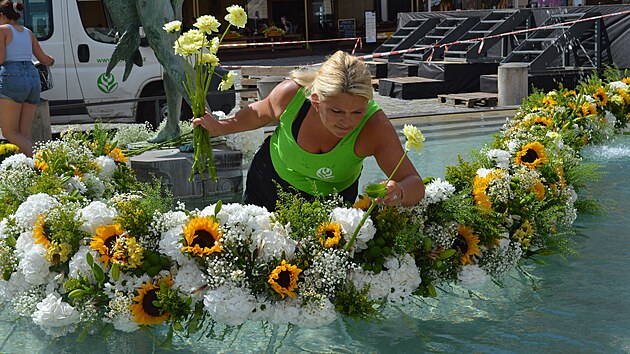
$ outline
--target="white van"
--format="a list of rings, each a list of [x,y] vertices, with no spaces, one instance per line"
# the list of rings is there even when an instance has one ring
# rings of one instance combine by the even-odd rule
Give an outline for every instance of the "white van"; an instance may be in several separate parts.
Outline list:
[[[164,96],[162,77],[162,68],[148,44],[142,44],[139,49],[142,60],[142,67],[135,65],[127,80],[123,83],[124,62],[118,63],[110,75],[105,74],[106,67],[115,48],[117,39],[117,31],[111,24],[109,13],[101,0],[22,0],[25,6],[22,18],[23,23],[33,31],[44,51],[54,57],[56,62],[51,69],[54,85],[52,89],[42,92],[42,98],[49,101],[52,124],[89,123],[97,119],[115,122],[149,122],[155,125],[166,117],[166,104],[164,99],[158,101],[156,106],[156,100],[98,105],[85,105],[90,103],[119,101],[150,97]],[[235,106],[235,93],[231,92],[209,95],[209,104],[212,109],[228,112]],[[184,118],[189,118],[189,109],[184,103],[183,108]]]

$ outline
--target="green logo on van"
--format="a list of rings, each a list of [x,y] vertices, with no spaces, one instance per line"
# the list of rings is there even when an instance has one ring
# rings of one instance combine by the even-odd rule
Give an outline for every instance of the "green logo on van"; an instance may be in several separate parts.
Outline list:
[[[97,81],[97,85],[100,90],[104,93],[111,93],[117,88],[118,84],[115,79],[114,75],[112,74],[103,73],[98,77]]]

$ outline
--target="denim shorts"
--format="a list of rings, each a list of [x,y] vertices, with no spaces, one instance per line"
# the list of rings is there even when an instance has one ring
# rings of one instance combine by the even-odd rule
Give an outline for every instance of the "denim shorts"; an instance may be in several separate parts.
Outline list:
[[[39,103],[40,97],[41,84],[38,71],[31,61],[8,61],[0,66],[0,98],[10,99],[19,103],[28,103],[35,104]]]

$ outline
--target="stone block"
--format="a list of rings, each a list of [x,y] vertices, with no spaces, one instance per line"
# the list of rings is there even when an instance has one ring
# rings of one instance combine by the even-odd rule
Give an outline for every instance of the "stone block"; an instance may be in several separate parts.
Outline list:
[[[213,148],[213,157],[217,170],[218,182],[211,181],[206,174],[203,180],[199,174],[194,175],[193,181],[189,181],[189,177],[192,166],[192,153],[181,152],[177,149],[164,149],[148,151],[130,159],[131,166],[139,180],[145,182],[151,181],[154,177],[161,178],[163,187],[171,192],[174,198],[185,203],[188,209],[195,208],[202,208],[219,200],[225,203],[242,201],[243,185],[242,152],[232,150],[223,146]]]

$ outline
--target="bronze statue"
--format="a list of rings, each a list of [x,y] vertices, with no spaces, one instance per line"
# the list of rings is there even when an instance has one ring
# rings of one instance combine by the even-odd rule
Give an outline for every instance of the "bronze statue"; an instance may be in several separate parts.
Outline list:
[[[182,20],[182,5],[184,0],[104,0],[112,18],[113,23],[120,33],[120,38],[112,55],[106,71],[108,75],[120,60],[125,62],[123,81],[127,79],[134,64],[134,60],[139,55],[138,48],[140,44],[140,26],[144,29],[148,43],[156,55],[157,59],[164,69],[164,87],[168,110],[167,123],[149,142],[162,142],[179,136],[179,122],[181,113],[182,95],[184,91],[185,69],[186,63],[184,59],[173,52],[173,37],[162,29],[164,24],[175,20]]]

